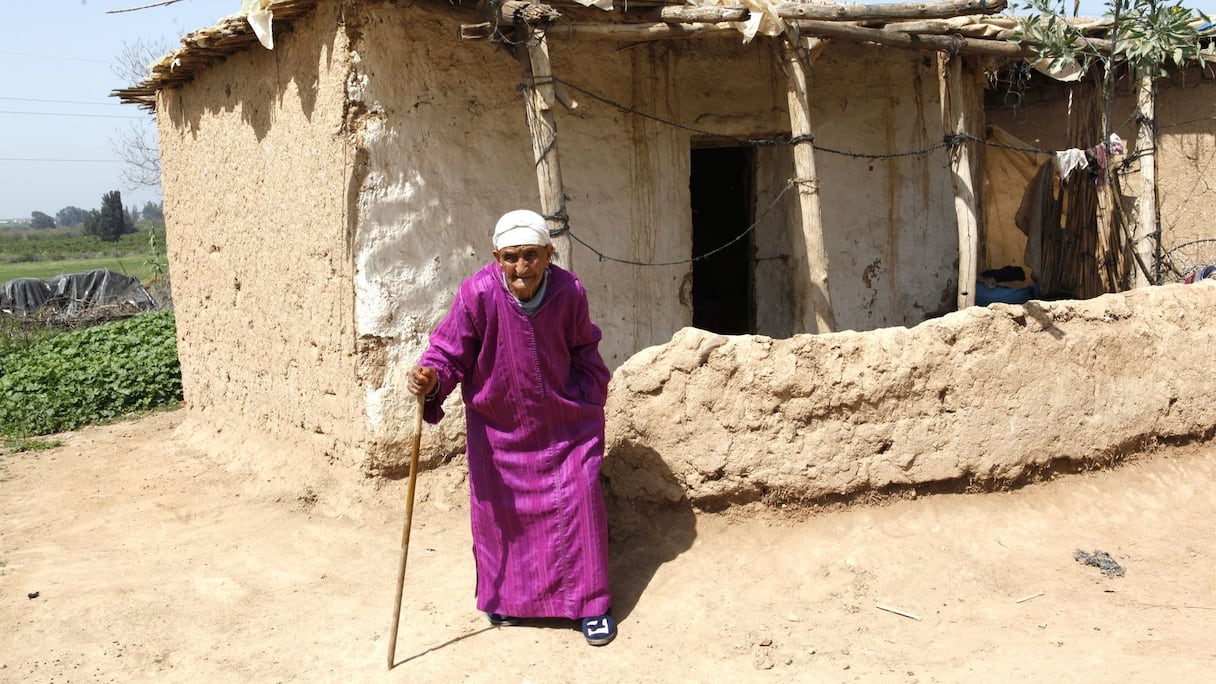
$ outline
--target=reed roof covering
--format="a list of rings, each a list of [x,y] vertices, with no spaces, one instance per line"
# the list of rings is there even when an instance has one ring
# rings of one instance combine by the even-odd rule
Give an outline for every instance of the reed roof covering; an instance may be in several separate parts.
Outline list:
[[[1008,58],[1028,56],[1028,49],[1008,41],[1017,26],[1015,17],[992,15],[1006,8],[1006,0],[954,0],[881,4],[835,3],[822,0],[778,1],[768,3],[781,11],[781,17],[807,35],[871,43],[904,49],[970,52]],[[516,0],[414,0],[409,6],[471,22],[461,27],[462,39],[490,38],[504,19],[522,21],[524,12],[544,7],[548,16],[545,32],[551,38],[634,41],[671,39],[707,35],[730,35],[752,10],[731,0],[717,0],[726,4],[706,8],[704,0],[697,7],[677,0],[631,0],[617,9],[603,10],[566,0],[552,0],[543,4]],[[238,13],[221,19],[216,25],[191,32],[181,39],[181,46],[152,65],[149,77],[137,84],[112,91],[112,97],[154,111],[159,90],[177,88],[231,55],[258,47],[259,41],[245,16]],[[319,0],[274,0],[269,3],[276,35],[287,31],[317,6]],[[1085,19],[1075,21],[1088,34],[1099,35],[1111,26],[1108,19]]]
[[[193,79],[195,75],[232,55],[259,45],[259,41],[244,14],[237,13],[223,18],[213,26],[193,31],[182,38],[180,47],[160,59],[150,67],[150,76],[138,84],[115,90],[111,93],[125,104],[136,104],[143,108],[155,109],[157,91],[177,87]],[[292,23],[307,15],[317,5],[317,0],[279,0],[269,3],[274,19],[274,31],[278,33],[290,30]]]

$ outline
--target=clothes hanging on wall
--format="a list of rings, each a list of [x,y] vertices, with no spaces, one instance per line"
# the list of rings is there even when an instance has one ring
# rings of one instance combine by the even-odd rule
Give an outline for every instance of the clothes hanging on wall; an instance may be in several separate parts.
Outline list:
[[[1026,265],[1035,276],[1042,291],[1051,291],[1052,283],[1044,281],[1050,278],[1043,267],[1043,236],[1045,231],[1059,230],[1060,202],[1057,190],[1059,183],[1054,161],[1049,160],[1041,165],[1028,186],[1015,218],[1016,225],[1028,237],[1023,257]]]
[[[1122,139],[1117,134],[1112,133],[1107,141],[1085,149],[1072,148],[1055,152],[1056,169],[1061,182],[1065,181],[1076,171],[1081,168],[1085,168],[1097,185],[1104,185],[1106,176],[1105,171],[1111,156],[1121,155],[1125,153],[1126,147]]]

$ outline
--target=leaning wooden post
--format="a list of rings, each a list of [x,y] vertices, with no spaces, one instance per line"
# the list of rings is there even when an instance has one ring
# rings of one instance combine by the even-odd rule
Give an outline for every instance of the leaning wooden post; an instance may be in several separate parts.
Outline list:
[[[798,331],[827,333],[837,330],[829,289],[829,262],[824,240],[818,177],[816,170],[807,81],[809,61],[805,54],[821,43],[816,39],[800,39],[795,30],[789,29],[782,38],[782,63],[787,76],[787,98],[792,135],[797,142],[793,147],[795,170],[801,217],[801,233],[804,245],[802,253],[794,249],[795,292]]]
[[[1156,123],[1153,76],[1148,69],[1142,69],[1136,74],[1137,114],[1139,120],[1135,151],[1140,160],[1140,172],[1141,184],[1138,200],[1138,220],[1131,247],[1135,261],[1131,283],[1132,287],[1146,287],[1160,277],[1159,268],[1157,273],[1150,273],[1147,265],[1157,263],[1157,250],[1161,237],[1158,230],[1158,220],[1156,168]]]
[[[1091,261],[1082,262],[1077,295],[1081,298],[1095,297],[1105,293],[1123,291],[1133,284],[1135,276],[1133,261],[1135,253],[1132,249],[1132,236],[1126,232],[1127,226],[1112,188],[1109,164],[1099,172],[1105,174],[1095,188],[1095,200],[1094,219],[1098,232],[1093,256],[1084,255]],[[1110,130],[1110,105],[1097,108],[1099,138],[1105,138]],[[1104,100],[1109,103],[1113,98],[1114,82],[1104,85]],[[1096,270],[1096,282],[1093,274]]]
[[[972,173],[973,161],[969,139],[974,137],[968,129],[972,98],[963,79],[963,58],[959,55],[944,57],[946,113],[945,121],[947,134],[957,136],[951,148],[951,167],[955,198],[954,202],[957,221],[959,266],[957,306],[960,310],[975,304],[975,291],[978,274],[978,257],[979,247],[977,209],[978,202]]]
[[[558,262],[565,269],[573,268],[571,242],[565,230],[567,226],[566,204],[559,161],[555,119],[552,108],[556,98],[546,39],[542,32],[528,39],[526,50],[519,50],[519,57],[524,67],[523,79],[526,113],[534,155],[540,198],[541,212],[546,218],[551,234],[556,234],[553,240]]]

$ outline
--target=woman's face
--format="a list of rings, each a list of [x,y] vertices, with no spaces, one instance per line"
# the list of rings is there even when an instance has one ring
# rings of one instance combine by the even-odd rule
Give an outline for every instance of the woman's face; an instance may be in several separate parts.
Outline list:
[[[535,295],[541,284],[543,275],[550,263],[554,249],[552,245],[522,245],[507,247],[495,251],[494,255],[504,274],[512,294],[522,301],[528,301]]]

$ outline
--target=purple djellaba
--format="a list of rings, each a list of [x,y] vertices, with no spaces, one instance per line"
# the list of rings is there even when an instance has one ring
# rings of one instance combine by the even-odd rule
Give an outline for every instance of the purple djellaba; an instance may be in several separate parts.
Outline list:
[[[501,217],[494,232],[495,260],[461,283],[449,312],[430,337],[430,344],[409,375],[409,391],[426,397],[423,419],[434,425],[444,417],[442,402],[459,384],[465,408],[471,523],[477,582],[477,606],[496,625],[515,625],[528,618],[559,618],[581,620],[583,634],[591,645],[604,645],[616,637],[608,578],[607,516],[599,478],[604,449],[605,403],[610,373],[598,351],[601,331],[590,319],[586,291],[575,275],[552,264],[553,248],[544,218],[532,211],[516,210]]]

